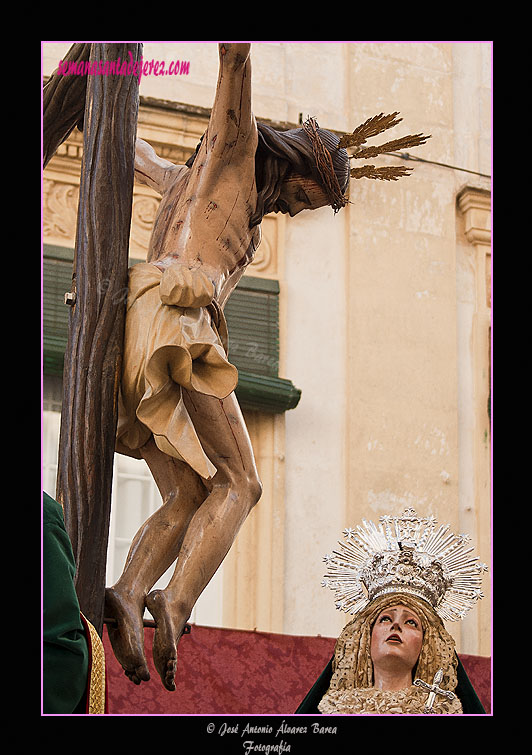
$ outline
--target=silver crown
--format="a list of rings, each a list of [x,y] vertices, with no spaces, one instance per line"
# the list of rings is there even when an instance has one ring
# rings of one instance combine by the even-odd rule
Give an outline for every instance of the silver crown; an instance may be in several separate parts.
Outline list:
[[[355,615],[376,598],[386,593],[401,592],[418,596],[428,602],[442,619],[453,621],[462,619],[475,602],[484,597],[481,591],[482,575],[488,568],[472,555],[473,547],[466,548],[469,536],[451,534],[449,525],[436,528],[437,520],[433,517],[419,518],[413,508],[407,508],[401,516],[381,516],[379,525],[363,520],[363,526],[344,530],[345,541],[339,543],[341,549],[323,557],[329,569],[322,582],[322,586],[336,590],[336,608]]]

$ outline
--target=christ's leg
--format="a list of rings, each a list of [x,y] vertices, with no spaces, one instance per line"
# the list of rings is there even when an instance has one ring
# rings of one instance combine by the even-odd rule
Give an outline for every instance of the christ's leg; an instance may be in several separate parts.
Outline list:
[[[155,665],[166,688],[173,691],[177,658],[177,644],[187,620],[198,598],[226,556],[243,522],[260,497],[261,489],[250,440],[237,400],[233,394],[223,401],[199,394],[187,394],[187,407],[206,453],[217,468],[217,473],[209,484],[210,493],[191,519],[180,549],[175,570],[166,589],[154,591],[147,596],[146,603],[156,622],[153,651]]]
[[[149,679],[149,672],[144,653],[143,615],[146,595],[155,583],[176,559],[188,524],[195,511],[207,495],[207,491],[198,476],[189,466],[170,457],[159,450],[152,439],[141,450],[162,496],[163,504],[140,528],[131,545],[123,572],[118,581],[111,587],[106,589],[105,616],[116,621],[116,625],[108,624],[108,632],[114,653],[129,678],[136,684]]]

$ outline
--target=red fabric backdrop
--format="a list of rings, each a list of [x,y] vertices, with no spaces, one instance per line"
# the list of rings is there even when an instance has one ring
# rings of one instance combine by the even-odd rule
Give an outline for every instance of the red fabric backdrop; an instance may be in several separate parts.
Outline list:
[[[182,636],[179,646],[176,691],[170,693],[164,689],[151,661],[153,629],[145,628],[146,653],[150,667],[151,680],[138,686],[129,681],[113,655],[106,630],[103,637],[106,654],[109,714],[144,715],[207,714],[290,715],[294,712],[328,662],[334,650],[335,638],[310,637],[214,628],[192,625],[190,634]],[[461,655],[462,662],[487,712],[491,713],[491,666],[489,658]]]

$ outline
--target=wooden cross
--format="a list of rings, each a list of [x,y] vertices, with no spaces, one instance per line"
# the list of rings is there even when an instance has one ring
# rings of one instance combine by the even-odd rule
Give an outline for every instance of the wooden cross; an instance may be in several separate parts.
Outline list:
[[[443,677],[443,669],[439,669],[434,676],[433,684],[429,684],[417,677],[414,681],[414,685],[423,687],[429,691],[429,695],[426,703],[424,707],[424,713],[431,713],[436,696],[437,695],[443,696],[450,700],[455,699],[455,694],[449,690],[444,690],[438,686]]]
[[[65,357],[56,498],[63,505],[66,525],[76,561],[75,585],[81,611],[102,635],[106,562],[111,500],[112,473],[117,419],[117,396],[120,376],[127,286],[128,252],[133,190],[135,144],[139,96],[137,75],[62,75],[54,73],[43,90],[43,166],[47,163],[58,147],[82,119],[84,137],[72,288],[64,302],[70,305],[69,336]],[[138,63],[142,55],[142,44],[120,42],[116,43],[79,43],[72,47],[65,60],[99,66],[119,60]]]

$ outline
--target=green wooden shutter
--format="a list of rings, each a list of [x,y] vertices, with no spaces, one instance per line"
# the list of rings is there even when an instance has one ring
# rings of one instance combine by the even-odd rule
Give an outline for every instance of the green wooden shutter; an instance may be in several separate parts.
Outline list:
[[[248,276],[244,276],[227,302],[224,310],[228,326],[229,338],[229,360],[239,369],[239,381],[236,391],[239,402],[244,409],[251,409],[274,413],[283,412],[294,407],[298,404],[301,394],[291,381],[278,377],[279,359],[279,281]]]
[[[227,321],[230,338],[229,343],[229,358],[238,369],[251,374],[273,377],[278,375],[279,347],[279,281],[257,278],[245,277],[241,281],[227,302],[224,310]]]
[[[73,250],[67,248],[44,245],[44,252],[42,273],[43,361],[43,368],[45,374],[62,376],[64,356],[68,338],[69,307],[64,302],[64,294],[71,290]]]
[[[239,371],[239,380],[236,392],[239,402],[243,409],[280,413],[295,407],[299,401],[301,393],[290,380],[278,377],[279,347],[279,285],[277,281],[244,276],[226,304],[225,311],[229,334],[229,358]],[[71,289],[73,250],[44,244],[43,273],[43,361],[45,374],[62,375],[64,354],[67,345],[69,308],[64,302],[64,294]],[[138,260],[130,260],[133,265]]]

